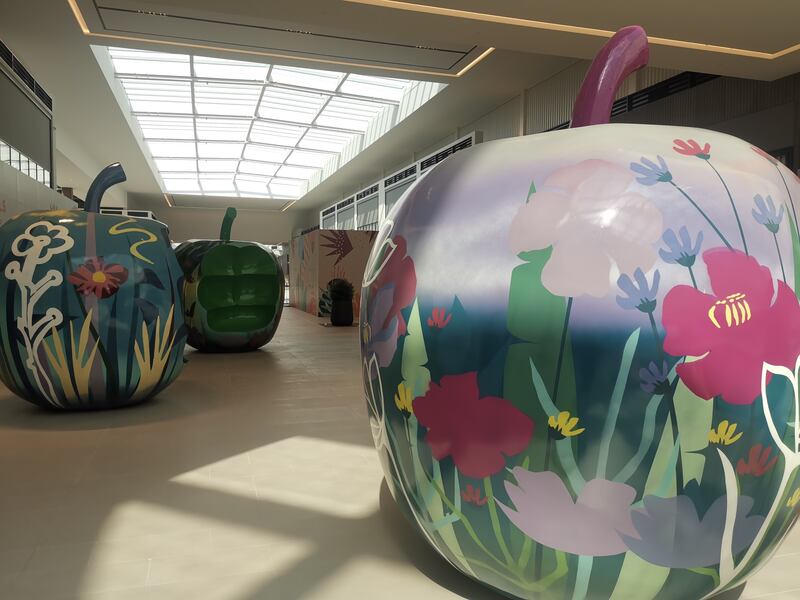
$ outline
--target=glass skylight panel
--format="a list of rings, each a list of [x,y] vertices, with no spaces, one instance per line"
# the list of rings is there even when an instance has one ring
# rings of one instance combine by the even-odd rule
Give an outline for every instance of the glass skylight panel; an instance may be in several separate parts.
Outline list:
[[[294,150],[287,159],[287,164],[319,168],[323,167],[335,154],[323,152],[312,152],[300,150]]]
[[[198,162],[198,170],[203,173],[215,172],[222,173],[235,173],[239,163],[239,159],[200,159]]]
[[[319,115],[316,121],[318,125],[352,130],[365,131],[374,117],[384,109],[384,105],[346,98],[333,98]]]
[[[230,141],[245,142],[252,122],[251,118],[235,119],[216,119],[204,117],[198,117],[196,120],[197,134],[197,140],[220,141]]]
[[[262,86],[242,84],[214,83],[202,82],[194,82],[194,103],[197,114],[253,117],[261,92]]]
[[[249,80],[253,81],[264,82],[269,71],[269,65],[265,64],[206,57],[195,56],[193,60],[194,66],[194,76],[198,78],[209,78],[226,79]]]
[[[268,184],[271,178],[263,178],[250,175],[238,175],[235,180],[237,188],[242,192],[255,193],[266,196],[269,196]]]
[[[121,82],[134,112],[142,112],[192,114],[191,85],[189,81],[175,81],[136,79],[122,79]]]
[[[244,61],[111,47],[108,52],[119,82],[125,93],[165,192],[247,197],[298,198],[339,164],[339,154],[369,128],[371,122],[385,110],[401,100],[412,81]]]
[[[253,124],[250,134],[250,141],[281,146],[294,147],[306,132],[308,127],[279,124],[257,120]]]
[[[141,131],[145,138],[172,139],[194,139],[195,135],[193,118],[187,117],[165,117],[140,115],[138,120]]]
[[[176,193],[196,193],[201,191],[201,189],[196,175],[191,177],[178,174],[166,173],[161,176],[167,192]]]
[[[305,124],[311,124],[327,100],[328,96],[313,93],[277,88],[266,88],[257,116],[263,118]]]
[[[337,153],[342,151],[345,146],[352,140],[355,134],[330,131],[312,128],[308,132],[298,144],[299,148],[328,151]]]
[[[119,48],[110,48],[109,51],[116,73],[125,74],[187,77],[191,75],[190,64],[190,57],[186,55]]]
[[[149,141],[148,143],[151,153],[154,157],[175,158],[191,158],[196,157],[196,146],[195,142],[177,141]]]
[[[280,177],[307,180],[311,178],[318,169],[286,165],[282,165],[276,174]]]
[[[205,142],[198,142],[197,147],[199,157],[204,158],[236,158],[241,157],[245,144],[239,143]]]
[[[290,149],[279,148],[249,144],[245,147],[244,158],[249,159],[267,162],[280,163],[284,162],[290,153]]]
[[[345,75],[344,73],[335,72],[284,66],[275,66],[272,71],[270,79],[273,83],[330,91],[334,91],[338,86],[340,82]]]
[[[307,181],[298,181],[275,178],[268,185],[268,189],[273,197],[286,198],[294,198],[299,197],[304,194],[307,190],[308,185]]]
[[[161,172],[180,172],[184,171],[191,172],[197,172],[198,168],[198,162],[194,159],[156,158],[155,160],[156,166]]]
[[[222,177],[208,176],[206,175],[199,178],[200,185],[204,193],[216,194],[220,195],[225,193],[230,194],[235,194],[237,191],[233,176]]]
[[[239,172],[267,176],[275,175],[281,165],[279,164],[261,162],[247,161],[242,161],[239,165]]]
[[[370,98],[376,98],[396,102],[400,101],[405,90],[411,82],[407,80],[393,79],[369,76],[357,74],[349,74],[341,86],[340,91],[347,94],[362,96]]]

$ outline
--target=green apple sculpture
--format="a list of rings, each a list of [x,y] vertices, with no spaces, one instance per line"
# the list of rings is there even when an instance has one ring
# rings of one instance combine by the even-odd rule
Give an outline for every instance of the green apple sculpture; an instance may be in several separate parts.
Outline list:
[[[800,253],[797,206],[800,184],[794,174],[769,155],[739,139],[711,131],[678,127],[609,124],[611,104],[622,79],[647,62],[647,37],[640,27],[618,31],[591,65],[576,103],[571,129],[486,143],[452,156],[418,181],[390,211],[374,245],[363,280],[361,326],[363,379],[372,430],[390,490],[421,535],[455,568],[511,597],[547,600],[691,600],[736,597],[749,576],[768,559],[797,519],[800,508],[800,427],[798,413],[798,369],[800,365]]]
[[[185,332],[180,294],[183,277],[170,245],[166,226],[158,221],[99,214],[100,202],[105,189],[126,179],[122,168],[117,162],[103,170],[93,182],[87,194],[84,210],[31,211],[14,217],[0,228],[0,254],[3,258],[0,291],[6,313],[0,321],[0,378],[15,394],[40,406],[64,410],[112,408],[138,403],[160,392],[175,379],[182,368]]]
[[[219,240],[191,240],[180,245],[175,251],[186,278],[183,293],[189,345],[203,352],[238,352],[256,350],[270,341],[274,335],[281,317],[284,299],[284,276],[277,258],[266,246],[255,242],[231,241],[231,229],[237,210],[231,207],[225,212]]]

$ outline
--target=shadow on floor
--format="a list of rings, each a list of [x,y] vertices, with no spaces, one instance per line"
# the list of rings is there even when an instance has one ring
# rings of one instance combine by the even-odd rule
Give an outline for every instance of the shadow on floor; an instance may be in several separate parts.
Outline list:
[[[463,574],[444,560],[414,529],[412,525],[403,515],[392,496],[384,479],[380,491],[380,516],[385,529],[384,534],[389,535],[409,561],[424,575],[434,582],[456,594],[471,600],[503,600],[507,597],[493,591]]]

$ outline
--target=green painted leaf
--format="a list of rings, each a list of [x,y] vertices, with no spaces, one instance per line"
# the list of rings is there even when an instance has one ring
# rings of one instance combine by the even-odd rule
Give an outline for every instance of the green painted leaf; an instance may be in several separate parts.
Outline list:
[[[419,312],[418,300],[415,301],[408,320],[407,332],[402,353],[401,372],[405,385],[411,390],[414,398],[422,396],[427,392],[430,382],[430,371],[423,365],[427,364],[428,360]]]
[[[800,299],[800,239],[797,232],[797,227],[790,212],[787,214],[789,221],[793,252],[794,276],[794,280],[795,292]]]
[[[625,556],[621,570],[614,589],[609,600],[628,600],[634,598],[638,600],[651,600],[656,597],[664,585],[670,573],[670,568],[650,564],[630,551]]]
[[[666,479],[668,482],[664,491],[667,495],[674,496],[676,493],[676,480],[674,466],[672,463],[672,458],[675,448],[673,437],[671,421],[667,420],[663,429],[660,441],[649,472],[645,486],[644,495],[654,495],[665,487],[664,480]]]
[[[713,412],[713,402],[698,397],[685,386],[683,382],[679,380],[674,397],[674,403],[681,442],[681,458],[683,469],[684,479],[686,483],[694,479],[701,483],[706,458],[700,452],[708,446],[708,433],[712,426]]]

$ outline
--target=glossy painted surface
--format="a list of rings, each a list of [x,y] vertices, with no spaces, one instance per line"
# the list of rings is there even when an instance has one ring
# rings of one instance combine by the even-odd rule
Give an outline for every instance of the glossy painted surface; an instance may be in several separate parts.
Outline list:
[[[252,242],[213,240],[193,240],[180,245],[175,252],[186,276],[183,294],[188,330],[188,344],[202,351],[215,352],[256,350],[271,340],[278,326],[283,308],[284,288],[284,275],[276,257],[266,246]]]
[[[705,130],[662,126],[600,125],[482,144],[449,158],[413,186],[387,217],[369,259],[362,292],[361,329],[364,385],[374,439],[393,495],[428,542],[459,570],[515,598],[690,600],[708,597],[740,584],[766,560],[797,519],[800,509],[797,373],[800,342],[798,211],[800,184],[794,174],[761,151],[736,138]]]
[[[10,220],[0,228],[0,253],[3,275],[0,279],[0,293],[5,311],[0,323],[0,378],[15,394],[42,406],[68,410],[111,408],[140,402],[160,392],[174,380],[182,368],[185,332],[180,294],[182,275],[168,240],[166,226],[160,222],[74,210],[29,212]]]

